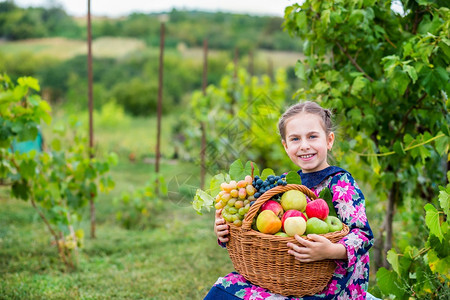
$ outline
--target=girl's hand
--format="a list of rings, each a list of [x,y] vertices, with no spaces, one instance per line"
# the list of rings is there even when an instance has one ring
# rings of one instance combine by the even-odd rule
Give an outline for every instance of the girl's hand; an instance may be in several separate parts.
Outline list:
[[[220,242],[224,243],[228,242],[229,238],[227,236],[229,233],[229,225],[227,225],[225,221],[222,217],[221,215],[222,209],[218,209],[220,210],[216,210],[215,217],[214,231],[217,237]]]
[[[304,239],[297,235],[295,235],[295,239],[304,247],[299,246],[293,243],[287,243],[287,246],[291,249],[287,252],[292,255],[301,262],[311,262],[326,259],[347,259],[347,252],[345,247],[341,244],[337,243],[333,243],[325,237],[315,234],[309,234],[308,237],[311,241]]]

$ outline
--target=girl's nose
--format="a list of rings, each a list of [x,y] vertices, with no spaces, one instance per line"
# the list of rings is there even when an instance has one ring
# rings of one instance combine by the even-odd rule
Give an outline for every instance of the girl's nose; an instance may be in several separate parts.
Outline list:
[[[300,142],[300,149],[302,150],[306,150],[310,148],[309,143],[306,141],[304,140]]]

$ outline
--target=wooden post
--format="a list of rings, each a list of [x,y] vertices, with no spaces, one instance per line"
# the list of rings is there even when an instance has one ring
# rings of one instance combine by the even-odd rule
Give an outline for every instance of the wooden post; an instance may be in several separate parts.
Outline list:
[[[89,154],[91,161],[94,156],[94,146],[93,127],[93,79],[92,56],[92,41],[91,18],[91,2],[92,1],[88,0],[87,26],[88,52],[88,89],[88,97],[89,119]],[[96,238],[96,213],[94,199],[95,195],[91,194],[90,203],[90,210],[91,232],[91,238]]]
[[[205,125],[203,121],[201,121],[201,131],[202,135],[201,140],[201,150],[200,154],[201,160],[201,181],[200,185],[201,189],[204,189],[206,173],[206,160],[205,156],[206,148],[206,130]],[[207,78],[207,68],[208,64],[207,60],[208,54],[208,43],[207,39],[204,40],[203,49],[203,54],[204,52],[203,61],[203,69],[202,84],[202,88],[203,96],[206,96]]]
[[[238,78],[237,77],[238,63],[238,48],[235,48],[234,55],[234,79]]]
[[[159,79],[158,94],[157,117],[157,138],[156,149],[155,168],[155,172],[159,174],[160,152],[160,145],[161,129],[162,107],[163,83],[163,73],[164,53],[165,31],[165,27],[164,23],[161,23],[160,42],[159,70]]]

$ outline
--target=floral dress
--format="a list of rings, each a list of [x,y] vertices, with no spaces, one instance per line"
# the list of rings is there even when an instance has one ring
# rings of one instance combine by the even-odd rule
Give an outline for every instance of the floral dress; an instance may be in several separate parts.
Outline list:
[[[368,287],[369,273],[369,250],[373,244],[373,235],[366,216],[364,196],[350,173],[339,167],[331,166],[323,170],[311,173],[303,173],[299,171],[303,184],[309,188],[317,195],[327,186],[333,195],[333,202],[337,215],[350,229],[349,233],[339,241],[347,250],[348,260],[336,260],[337,266],[330,281],[324,290],[318,294],[301,298],[287,297],[272,293],[265,289],[252,284],[239,274],[234,272],[218,279],[204,299],[237,299],[252,300],[269,299],[273,300],[302,299],[308,300],[313,299],[366,299],[366,292]]]

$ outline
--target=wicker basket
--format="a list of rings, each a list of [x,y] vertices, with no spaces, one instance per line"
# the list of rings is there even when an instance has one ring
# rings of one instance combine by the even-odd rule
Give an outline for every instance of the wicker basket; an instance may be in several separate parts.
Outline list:
[[[301,297],[307,295],[313,295],[323,290],[331,278],[336,267],[336,263],[332,260],[325,260],[308,263],[301,263],[288,253],[287,242],[293,242],[301,246],[293,237],[283,237],[260,233],[251,228],[252,222],[263,203],[280,193],[293,189],[301,191],[311,199],[318,198],[313,192],[303,185],[289,184],[285,186],[279,186],[269,190],[256,200],[248,212],[241,227],[230,225],[230,238],[227,244],[229,255],[236,271],[253,284],[267,289],[272,292],[286,296],[292,296]],[[350,230],[345,224],[342,231],[329,233],[322,235],[335,243],[342,239]]]

